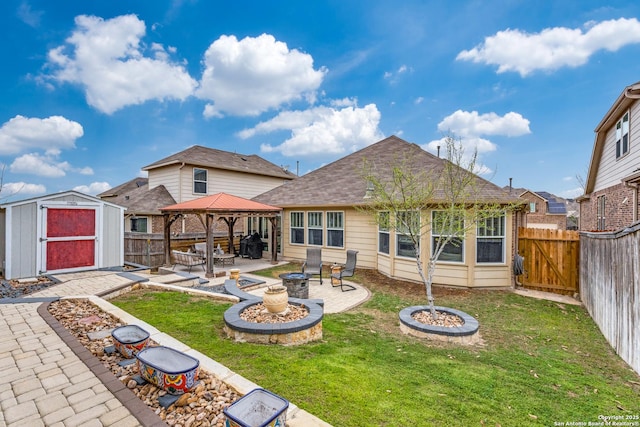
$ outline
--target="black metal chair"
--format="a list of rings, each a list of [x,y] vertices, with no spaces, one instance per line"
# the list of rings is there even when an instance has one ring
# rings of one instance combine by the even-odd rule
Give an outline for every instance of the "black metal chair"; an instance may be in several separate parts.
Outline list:
[[[302,272],[307,273],[311,275],[320,275],[320,284],[323,284],[322,277],[322,267],[321,252],[321,248],[307,248],[307,257],[306,261],[302,264]]]
[[[343,292],[357,289],[353,285],[344,283],[343,280],[344,277],[352,277],[355,272],[357,259],[357,255],[358,251],[352,250],[347,250],[347,256],[346,263],[343,269],[341,269],[339,273],[332,273],[331,277],[332,279],[332,286],[335,287],[341,286],[340,287]],[[338,282],[338,284],[333,284]]]

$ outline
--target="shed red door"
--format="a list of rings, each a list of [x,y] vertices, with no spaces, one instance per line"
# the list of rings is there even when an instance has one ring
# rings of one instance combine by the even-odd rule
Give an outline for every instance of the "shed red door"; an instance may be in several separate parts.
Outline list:
[[[47,208],[45,241],[46,245],[46,270],[50,271],[70,269],[85,267],[91,267],[96,265],[96,209],[90,209],[52,208]]]

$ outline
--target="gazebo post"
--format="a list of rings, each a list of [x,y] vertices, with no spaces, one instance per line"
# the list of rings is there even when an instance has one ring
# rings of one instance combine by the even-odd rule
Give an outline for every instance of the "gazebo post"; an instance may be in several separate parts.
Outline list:
[[[272,264],[277,263],[277,237],[278,239],[277,232],[277,227],[278,217],[268,217],[271,224],[271,260]]]
[[[214,215],[207,213],[205,215],[206,219],[205,223],[206,233],[206,277],[210,278],[215,276],[215,270],[213,253],[214,249],[214,237],[211,229]]]
[[[171,241],[171,235],[170,230],[171,226],[180,215],[181,214],[173,214],[173,220],[171,217],[172,214],[168,213],[163,214],[164,228],[164,266],[168,266],[171,265],[171,251],[170,247]]]

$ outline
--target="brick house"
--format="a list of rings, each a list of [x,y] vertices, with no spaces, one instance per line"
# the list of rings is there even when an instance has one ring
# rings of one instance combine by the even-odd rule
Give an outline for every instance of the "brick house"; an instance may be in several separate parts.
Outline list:
[[[547,192],[539,191],[535,192],[526,190],[518,196],[528,203],[529,208],[524,218],[525,223],[523,226],[530,228],[540,228],[562,230],[567,230],[567,210],[564,201]]]
[[[580,204],[580,231],[610,231],[625,228],[637,222],[639,205],[638,188],[640,181],[640,81],[625,88],[607,112],[595,130],[595,140],[585,187],[585,193],[577,199]]]

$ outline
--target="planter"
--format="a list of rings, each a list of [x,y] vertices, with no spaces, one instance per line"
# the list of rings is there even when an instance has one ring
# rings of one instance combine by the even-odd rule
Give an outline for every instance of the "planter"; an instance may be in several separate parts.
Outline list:
[[[417,312],[422,311],[429,310],[430,306],[412,306],[404,309],[399,313],[400,327],[401,331],[407,335],[439,341],[451,342],[466,345],[473,345],[480,342],[479,328],[479,324],[477,320],[468,314],[461,311],[446,307],[436,306],[435,310],[457,316],[464,322],[462,326],[450,327],[429,325],[413,319],[412,315]]]
[[[268,287],[263,296],[263,304],[267,309],[271,313],[280,313],[285,311],[287,307],[288,303],[288,296],[287,287],[280,285],[273,285]]]
[[[148,332],[136,325],[124,325],[126,326],[121,326],[114,329],[111,334],[114,340],[114,346],[119,353],[125,358],[130,359],[134,357],[137,353],[145,348],[148,344],[150,335]]]
[[[255,389],[244,396],[228,407],[223,409],[226,419],[225,427],[284,427],[286,423],[286,411],[289,405],[287,400],[268,391],[263,389]]]
[[[141,377],[171,394],[176,395],[186,393],[194,386],[198,378],[199,362],[200,361],[184,353],[168,347],[160,346],[155,347],[149,347],[141,351],[137,355],[138,369]]]

